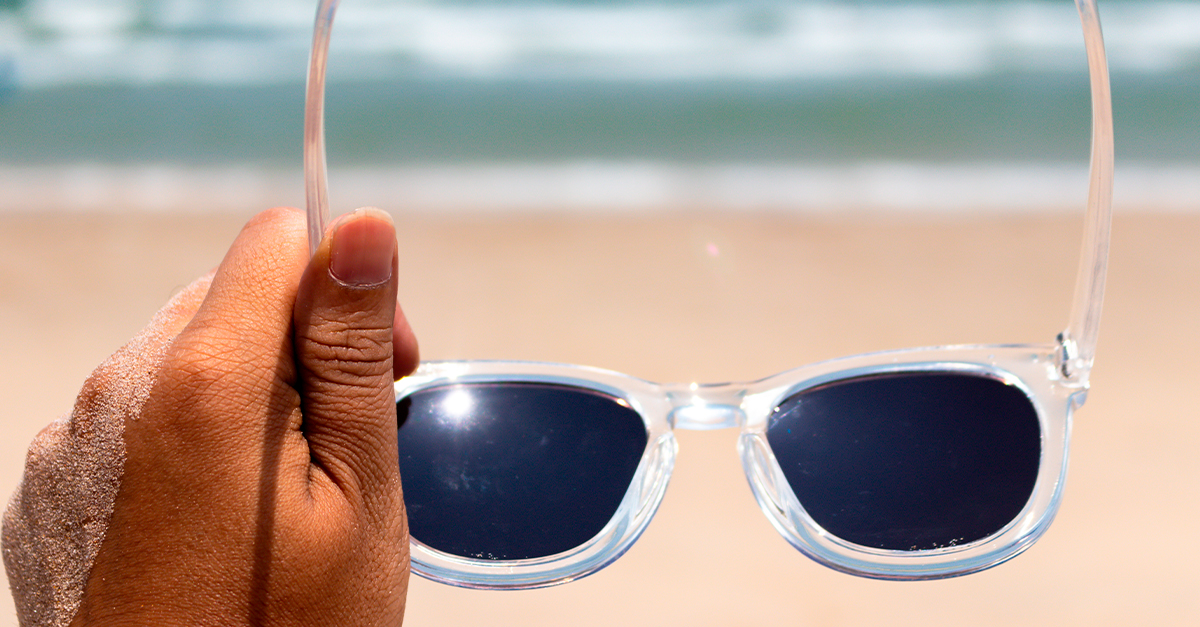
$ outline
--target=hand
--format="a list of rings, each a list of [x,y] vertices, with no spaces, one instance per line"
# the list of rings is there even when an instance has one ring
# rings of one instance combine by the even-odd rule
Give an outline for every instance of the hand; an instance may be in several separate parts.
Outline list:
[[[103,419],[103,411],[123,416],[125,460],[109,523],[71,625],[399,625],[403,619],[408,576],[408,536],[397,461],[393,380],[414,370],[417,360],[416,340],[396,304],[396,239],[390,218],[376,210],[358,211],[334,223],[315,256],[309,262],[303,214],[278,208],[260,214],[248,223],[213,276],[196,282],[164,309],[140,338],[96,371],[86,384],[69,423],[47,429],[38,439],[57,437]],[[37,471],[39,442],[34,442],[28,462],[26,484]]]

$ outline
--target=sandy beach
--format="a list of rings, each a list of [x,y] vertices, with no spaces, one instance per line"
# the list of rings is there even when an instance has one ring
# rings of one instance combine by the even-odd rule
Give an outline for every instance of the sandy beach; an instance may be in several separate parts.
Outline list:
[[[657,381],[751,380],[817,360],[877,350],[943,344],[1049,341],[1067,323],[1082,218],[1066,213],[979,216],[730,214],[666,211],[643,215],[394,215],[400,230],[401,298],[427,359],[472,358],[530,359],[594,365]],[[1200,622],[1200,543],[1194,531],[1200,512],[1200,406],[1194,390],[1200,378],[1200,290],[1200,215],[1128,211],[1116,217],[1108,293],[1090,399],[1076,417],[1069,481],[1059,518],[1039,543],[1011,562],[983,573],[947,581],[900,584],[854,578],[819,567],[786,544],[758,510],[737,460],[734,431],[679,432],[680,456],[665,502],[641,540],[620,561],[590,578],[554,589],[513,593],[460,590],[413,578],[406,624],[414,626],[813,625],[1125,625],[1186,626]],[[87,373],[138,330],[175,291],[215,265],[252,209],[218,214],[0,214],[0,330],[5,348],[0,367],[0,398],[4,399],[0,492],[6,499],[20,478],[26,444],[45,423],[66,412]],[[0,594],[0,627],[16,624],[10,597]]]

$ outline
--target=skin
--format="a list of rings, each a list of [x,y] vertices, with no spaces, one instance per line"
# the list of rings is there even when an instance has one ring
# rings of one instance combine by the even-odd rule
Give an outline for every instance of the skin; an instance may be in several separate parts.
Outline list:
[[[126,464],[109,526],[72,625],[230,625],[311,626],[401,625],[409,574],[408,533],[397,463],[393,380],[411,372],[418,362],[416,339],[396,304],[396,239],[391,219],[378,210],[360,210],[332,224],[317,254],[309,261],[304,216],[294,209],[272,209],[253,217],[236,239],[203,297],[159,320],[171,341],[142,414],[125,422]],[[113,373],[100,369],[85,386],[81,398],[112,383]]]

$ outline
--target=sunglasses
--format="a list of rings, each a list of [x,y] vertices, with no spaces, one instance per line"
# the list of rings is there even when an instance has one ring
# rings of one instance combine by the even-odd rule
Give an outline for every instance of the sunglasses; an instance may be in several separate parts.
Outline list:
[[[463,587],[516,589],[558,585],[593,573],[619,558],[643,532],[663,498],[676,456],[675,429],[739,428],[738,450],[747,479],[761,509],[780,534],[802,553],[836,570],[866,577],[901,580],[944,578],[984,570],[1016,556],[1044,534],[1059,507],[1066,473],[1071,414],[1084,403],[1095,349],[1107,262],[1111,209],[1113,144],[1108,72],[1095,0],[1078,0],[1091,80],[1092,120],[1091,173],[1082,253],[1069,325],[1052,343],[934,347],[875,353],[804,366],[759,381],[734,384],[658,384],[602,369],[569,365],[500,361],[427,362],[396,384],[400,468],[411,537],[412,571],[430,579]],[[337,0],[320,0],[316,21],[306,103],[305,168],[310,244],[315,250],[328,219],[323,120],[325,57]]]

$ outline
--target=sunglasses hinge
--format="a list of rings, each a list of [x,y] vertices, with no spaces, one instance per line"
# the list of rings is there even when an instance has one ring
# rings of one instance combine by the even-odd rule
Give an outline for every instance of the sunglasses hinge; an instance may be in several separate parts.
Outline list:
[[[1056,362],[1059,373],[1063,378],[1064,382],[1079,385],[1086,385],[1091,364],[1081,356],[1077,343],[1066,330],[1057,335],[1056,340],[1059,348],[1056,352]]]

